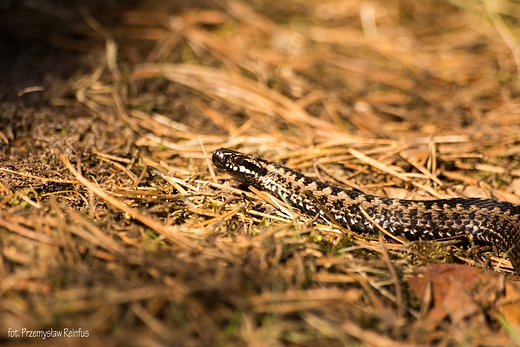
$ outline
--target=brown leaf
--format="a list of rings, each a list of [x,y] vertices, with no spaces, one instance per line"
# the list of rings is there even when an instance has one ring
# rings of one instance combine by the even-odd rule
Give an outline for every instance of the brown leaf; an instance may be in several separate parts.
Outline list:
[[[431,283],[433,300],[431,310],[421,323],[427,329],[431,329],[437,326],[444,320],[449,317],[454,324],[481,324],[486,320],[485,313],[494,316],[499,311],[511,325],[520,327],[520,284],[510,281],[502,275],[490,272],[486,272],[479,269],[461,265],[442,264],[418,268],[407,281],[410,289],[418,297],[422,299],[429,283]]]

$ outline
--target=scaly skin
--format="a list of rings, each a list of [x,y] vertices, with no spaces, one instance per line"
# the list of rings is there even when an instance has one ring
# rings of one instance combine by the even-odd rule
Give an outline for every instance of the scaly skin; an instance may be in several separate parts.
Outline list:
[[[269,192],[287,202],[304,213],[314,216],[319,214],[326,219],[326,214],[321,208],[325,209],[343,226],[355,231],[364,232],[374,231],[374,222],[395,235],[405,237],[410,240],[423,239],[434,239],[467,234],[471,234],[477,240],[497,246],[508,255],[516,271],[520,274],[520,206],[507,202],[476,198],[460,198],[422,201],[395,199],[371,195],[341,188],[315,179],[282,165],[249,156],[229,149],[222,148],[213,152],[212,161],[217,167],[226,171],[239,182]],[[373,222],[365,217],[361,209],[369,215]],[[311,192],[315,199],[310,198],[306,192]]]

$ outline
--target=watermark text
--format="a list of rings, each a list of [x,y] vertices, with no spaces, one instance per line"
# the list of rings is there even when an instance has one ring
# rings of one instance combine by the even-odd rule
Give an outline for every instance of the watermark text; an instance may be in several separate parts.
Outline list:
[[[72,329],[69,328],[55,329],[52,328],[44,330],[33,330],[25,328],[18,329],[8,328],[7,333],[7,338],[39,338],[44,340],[48,338],[58,338],[63,337],[67,338],[74,337],[79,337],[84,338],[89,337],[90,333],[89,330],[83,330],[82,328]]]

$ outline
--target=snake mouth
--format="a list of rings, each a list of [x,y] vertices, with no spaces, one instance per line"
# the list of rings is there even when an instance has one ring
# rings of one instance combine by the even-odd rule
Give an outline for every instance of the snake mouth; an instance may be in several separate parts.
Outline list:
[[[212,161],[216,167],[220,168],[221,169],[226,170],[225,159],[225,155],[222,149],[218,149],[214,151],[212,157]]]

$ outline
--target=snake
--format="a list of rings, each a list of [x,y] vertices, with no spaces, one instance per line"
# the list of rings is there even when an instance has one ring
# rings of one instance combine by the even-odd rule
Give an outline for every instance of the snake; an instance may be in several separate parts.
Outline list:
[[[403,237],[408,240],[433,240],[462,235],[472,235],[473,239],[483,243],[496,246],[508,256],[516,272],[520,274],[520,206],[510,202],[493,199],[475,198],[454,198],[430,200],[413,200],[399,199],[367,194],[327,183],[280,164],[251,156],[226,148],[219,148],[212,153],[212,161],[216,167],[226,172],[239,183],[270,193],[303,213],[326,220],[328,216],[332,218],[332,222],[354,231],[362,233],[373,233],[377,231],[377,226],[396,236]]]

